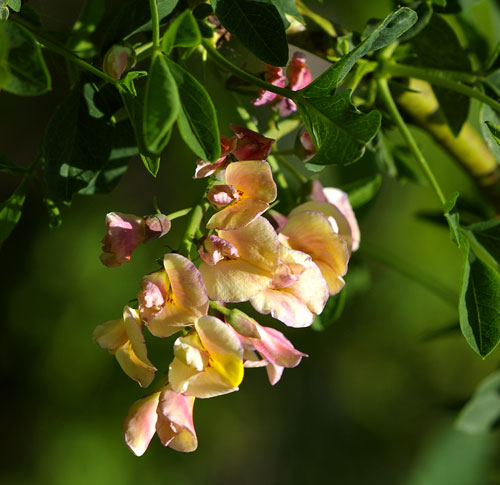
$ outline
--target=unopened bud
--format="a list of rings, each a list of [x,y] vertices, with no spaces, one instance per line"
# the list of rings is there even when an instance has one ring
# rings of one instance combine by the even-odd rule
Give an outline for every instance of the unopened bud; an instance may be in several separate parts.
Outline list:
[[[9,9],[0,2],[0,21],[5,20],[7,20],[9,17]]]
[[[135,65],[136,57],[134,49],[131,46],[115,44],[107,52],[104,58],[103,67],[103,71],[111,77],[118,80],[122,77],[123,73],[131,68]]]

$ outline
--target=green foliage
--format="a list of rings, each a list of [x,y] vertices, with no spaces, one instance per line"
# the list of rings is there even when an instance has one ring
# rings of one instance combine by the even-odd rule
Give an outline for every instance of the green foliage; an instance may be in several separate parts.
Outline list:
[[[8,44],[9,48],[8,57],[8,66],[10,73],[3,85],[3,89],[8,92],[23,96],[34,96],[43,94],[51,89],[51,80],[50,75],[42,55],[40,47],[33,35],[23,27],[10,21],[2,24],[8,37]],[[3,48],[0,51],[0,70],[2,65],[1,59],[5,56],[5,52]]]
[[[48,216],[49,226],[52,230],[60,226],[62,222],[62,219],[59,207],[57,205],[54,200],[49,197],[44,197],[43,200]]]
[[[167,63],[175,81],[177,86],[181,107],[179,111],[178,124],[179,130],[183,139],[192,151],[199,157],[205,160],[215,162],[220,156],[220,150],[219,131],[216,112],[213,104],[209,95],[203,86],[190,73],[174,62],[167,59]]]
[[[21,217],[22,213],[22,209],[26,196],[27,184],[25,179],[10,197],[0,205],[0,247],[9,236]]]
[[[312,325],[312,329],[318,331],[323,331],[339,319],[342,314],[345,305],[346,297],[346,292],[344,288],[340,293],[334,295],[329,298],[321,315],[317,315],[314,320]]]
[[[396,10],[389,15],[375,28],[370,33],[362,42],[310,84],[300,92],[307,97],[319,97],[328,96],[333,93],[339,84],[349,72],[358,60],[370,52],[378,50],[394,42],[404,33],[414,25],[417,20],[417,16],[415,12],[408,8],[404,7]]]
[[[354,210],[368,203],[377,195],[382,183],[382,176],[377,173],[372,176],[361,179],[347,186],[343,186],[343,190],[348,193],[349,201]]]
[[[495,123],[487,121],[486,123],[485,123],[489,130],[492,137],[496,143],[500,146],[500,124]]]
[[[472,231],[477,242],[493,257],[496,262],[500,264],[500,221],[496,220],[489,220],[491,221],[480,222],[467,226],[467,230]]]
[[[14,163],[11,159],[4,154],[0,152],[0,172],[8,174],[13,176],[22,174],[25,172],[24,168],[20,167]]]
[[[343,91],[330,97],[298,98],[297,103],[301,116],[314,143],[318,150],[316,154],[309,160],[308,167],[313,170],[321,169],[324,165],[353,163],[363,155],[366,146],[375,136],[380,128],[381,118],[380,113],[374,110],[366,114],[359,112],[352,104],[350,97],[350,91]]]
[[[454,210],[459,194],[458,192],[453,192],[449,197],[443,207],[444,215],[448,223],[450,231],[450,237],[453,242],[459,247],[461,246],[459,224],[459,215],[456,211],[455,213]]]
[[[21,0],[7,0],[6,5],[16,12],[19,12],[21,9]]]
[[[144,145],[150,154],[159,155],[165,147],[170,137],[170,132],[173,124],[177,118],[180,106],[178,90],[174,79],[170,71],[166,57],[162,54],[157,54],[153,56],[144,97],[144,103],[142,123]]]
[[[192,47],[201,44],[201,34],[196,20],[190,10],[186,10],[173,21],[165,33],[162,40],[161,47],[166,54],[170,53],[174,47]]]
[[[461,411],[455,423],[456,428],[466,433],[475,434],[485,433],[492,430],[500,418],[500,371],[496,371],[483,380],[478,386],[471,399]]]
[[[488,106],[483,104],[480,109],[479,116],[482,134],[491,152],[495,155],[496,159],[500,162],[500,146],[498,142],[498,131],[494,128],[500,126],[500,114],[496,112]],[[493,131],[490,127],[494,127]]]
[[[7,33],[4,27],[4,23],[0,21],[0,89],[4,87],[7,83],[9,78],[10,72],[8,64],[8,60],[9,44]]]
[[[421,65],[434,68],[462,71],[471,71],[471,65],[467,53],[462,47],[452,27],[441,17],[434,14],[425,28],[412,41],[412,45],[416,52]],[[468,97],[435,85],[433,88],[442,111],[452,131],[457,135],[460,131],[463,124],[467,119],[469,111],[470,101]]]
[[[293,17],[303,23],[305,22],[297,7],[295,0],[269,0],[277,9],[283,21],[284,27],[287,29],[290,23],[286,17],[286,15]]]
[[[500,274],[474,255],[470,249],[466,248],[466,257],[460,298],[459,313],[461,330],[467,342],[476,353],[484,358],[492,352],[500,341],[500,288]]]
[[[237,36],[244,46],[265,63],[275,66],[283,66],[287,64],[288,58],[288,46],[284,26],[277,8],[273,5],[251,0],[218,0],[216,5],[215,12],[221,23],[228,31]]]

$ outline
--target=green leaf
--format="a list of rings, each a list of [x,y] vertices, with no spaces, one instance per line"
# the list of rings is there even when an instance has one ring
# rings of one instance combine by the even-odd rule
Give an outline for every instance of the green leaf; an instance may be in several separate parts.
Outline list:
[[[498,142],[490,128],[490,126],[500,126],[500,115],[495,111],[487,105],[483,104],[480,109],[479,114],[481,131],[484,138],[488,147],[495,157],[500,163],[500,146]]]
[[[443,209],[445,213],[450,213],[454,208],[456,204],[457,200],[459,196],[459,192],[453,192],[448,198],[443,206]]]
[[[170,136],[170,131],[178,115],[180,107],[179,96],[176,84],[168,66],[166,58],[163,54],[156,54],[153,57],[145,91],[142,125],[144,143],[147,150],[153,155],[159,155],[165,147]]]
[[[493,258],[500,264],[500,220],[491,220],[477,223],[467,226],[467,230],[472,231],[476,239]]]
[[[492,137],[499,146],[500,146],[500,124],[495,123],[488,121],[486,122],[485,122],[490,132]]]
[[[7,0],[6,5],[16,12],[19,12],[21,9],[21,0]]]
[[[3,24],[7,34],[9,47],[8,60],[10,75],[6,83],[3,87],[4,91],[23,96],[33,96],[43,94],[51,89],[51,82],[50,75],[42,55],[41,49],[32,34],[24,28],[17,24],[12,22],[7,22]]]
[[[77,19],[74,24],[73,29],[67,41],[66,46],[81,57],[84,55],[88,57],[95,54],[95,47],[90,37],[95,31],[105,13],[106,5],[102,0],[86,0]]]
[[[150,174],[154,177],[156,177],[159,170],[160,164],[160,157],[149,156],[144,154],[140,153],[140,157],[144,165]]]
[[[492,352],[500,341],[500,274],[475,256],[470,250],[466,248],[466,257],[460,298],[459,313],[461,330],[469,346],[479,355],[484,358]]]
[[[8,199],[0,205],[0,247],[7,238],[8,238],[21,216],[22,212],[22,208],[26,196],[27,184],[25,179],[17,188],[10,198]]]
[[[70,204],[73,195],[89,186],[109,160],[112,148],[113,128],[103,113],[94,103],[93,94],[97,94],[96,88],[89,83],[83,86],[78,85],[74,88],[66,99],[58,106],[47,127],[42,145],[42,152],[45,164],[45,175],[50,192],[65,202]]]
[[[179,113],[178,124],[179,130],[183,139],[189,147],[196,155],[204,160],[215,162],[220,156],[220,145],[219,132],[216,111],[209,95],[203,86],[186,70],[174,62],[168,59],[168,65],[177,85],[181,106]]]
[[[433,10],[432,3],[425,2],[427,3],[421,3],[416,6],[415,9],[418,19],[416,23],[405,33],[399,38],[399,42],[405,42],[409,40],[417,35],[426,27],[433,15]]]
[[[7,84],[10,74],[8,63],[9,43],[8,37],[4,27],[4,22],[0,21],[0,90]]]
[[[453,212],[455,205],[459,196],[459,192],[453,192],[448,198],[443,206],[444,215],[448,224],[450,232],[450,236],[451,240],[455,243],[457,247],[461,248],[461,239],[459,227],[459,215],[457,212]]]
[[[297,7],[295,0],[268,0],[268,3],[272,3],[278,11],[282,19],[285,29],[289,27],[290,23],[286,17],[286,15],[293,17],[302,23],[306,23],[305,22]]]
[[[382,182],[382,177],[380,174],[376,174],[370,177],[367,177],[352,183],[342,188],[348,195],[349,200],[353,209],[356,209],[364,205],[373,199],[380,189]]]
[[[344,308],[346,299],[346,293],[345,289],[339,293],[330,297],[327,302],[321,314],[316,316],[314,320],[311,329],[318,331],[323,331],[340,318]]]
[[[162,50],[168,55],[174,47],[191,47],[199,45],[201,42],[201,34],[196,20],[190,10],[186,10],[175,19],[170,25],[163,37],[161,45]]]
[[[266,63],[275,66],[286,66],[288,59],[288,45],[284,26],[279,13],[274,5],[250,0],[218,0],[215,12],[222,25],[230,32],[238,37],[242,44],[261,60]]]
[[[477,434],[489,432],[499,420],[500,416],[500,371],[495,371],[483,380],[478,386],[471,399],[465,406],[460,413],[455,423],[455,427],[461,431],[471,434]]]
[[[411,44],[417,54],[420,64],[427,67],[441,69],[463,71],[467,72],[472,69],[467,53],[461,45],[455,32],[448,22],[438,15],[434,15],[426,27],[421,31],[419,35],[413,38]],[[457,135],[468,116],[470,104],[470,97],[439,87],[433,86],[433,90],[449,126],[453,133]]]
[[[396,10],[390,14],[357,46],[345,56],[326,71],[308,86],[301,91],[304,96],[311,97],[323,97],[328,96],[333,93],[339,84],[349,72],[358,60],[370,52],[380,49],[390,44],[396,40],[404,33],[414,25],[417,20],[417,16],[415,12],[408,8],[404,7]]]
[[[380,128],[381,116],[378,111],[373,110],[366,114],[361,113],[352,105],[350,97],[350,89],[329,97],[321,98],[306,98],[298,97],[296,101],[300,114],[312,139],[314,144],[317,148],[317,153],[309,160],[308,167],[315,170],[317,165],[346,164],[353,163],[363,155],[366,146],[375,136]]]
[[[15,176],[25,173],[25,169],[17,165],[8,157],[4,154],[0,152],[0,172]]]
[[[103,46],[107,48],[112,44],[128,38],[140,32],[152,30],[151,17],[148,1],[142,0],[130,0],[122,5],[119,11],[114,13],[112,21],[102,26],[104,33]],[[179,0],[157,0],[159,20],[161,21],[166,17],[172,13]]]
[[[62,219],[59,207],[57,205],[54,200],[49,197],[44,197],[43,200],[48,215],[49,225],[50,229],[54,229],[60,226],[62,222]]]

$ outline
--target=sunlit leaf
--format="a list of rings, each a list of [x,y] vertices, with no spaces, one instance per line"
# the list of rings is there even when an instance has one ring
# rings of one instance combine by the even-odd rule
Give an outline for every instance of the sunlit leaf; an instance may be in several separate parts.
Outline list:
[[[467,230],[472,231],[476,239],[499,264],[500,262],[500,220],[489,220],[491,221],[480,222],[467,226]]]
[[[21,217],[22,211],[22,207],[24,203],[26,195],[27,184],[24,180],[9,198],[0,205],[0,247],[9,236]]]
[[[374,198],[380,189],[382,182],[382,176],[379,174],[375,174],[371,177],[367,177],[343,187],[343,190],[348,193],[349,201],[354,210],[364,205]]]
[[[201,34],[196,20],[190,10],[186,10],[173,21],[163,36],[161,46],[162,50],[168,55],[174,47],[192,47],[201,43]]]
[[[49,223],[49,228],[54,229],[61,225],[62,221],[60,210],[54,200],[49,197],[44,197],[43,200],[47,212]]]

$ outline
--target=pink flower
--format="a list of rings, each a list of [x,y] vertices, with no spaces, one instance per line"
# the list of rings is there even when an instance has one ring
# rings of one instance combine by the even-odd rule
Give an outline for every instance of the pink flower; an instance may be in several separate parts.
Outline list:
[[[275,140],[264,136],[258,133],[241,126],[230,124],[231,129],[235,134],[238,140],[235,148],[232,153],[237,160],[265,160],[269,155]]]
[[[106,215],[106,234],[102,241],[103,244],[100,259],[103,264],[108,267],[117,267],[130,260],[132,252],[141,244],[155,238],[162,237],[170,230],[171,224],[168,218],[164,215],[160,214],[143,217],[139,217],[135,215],[116,212],[111,212]]]
[[[131,407],[123,423],[123,431],[125,443],[136,456],[142,456],[146,450],[156,431],[163,445],[182,452],[193,452],[197,447],[197,438],[193,422],[193,408],[195,398],[174,392],[168,385],[162,390],[151,394],[135,402]]]
[[[300,137],[300,141],[304,150],[305,154],[305,159],[306,161],[313,157],[316,153],[317,152],[316,148],[313,143],[309,133],[306,130]]]
[[[265,365],[271,385],[278,383],[284,368],[292,368],[297,366],[300,362],[302,357],[307,355],[295,349],[290,341],[280,332],[272,328],[259,325],[255,320],[238,310],[233,310],[228,318],[228,321],[238,334],[244,348],[245,367],[257,367]],[[255,354],[256,350],[262,358],[260,361]]]
[[[312,79],[310,71],[305,61],[305,55],[300,52],[296,52],[293,56],[287,67],[287,71],[288,83],[287,88],[293,91],[299,90],[311,83]],[[256,106],[258,106],[270,103],[276,107],[280,115],[285,117],[297,110],[295,103],[290,99],[281,96],[266,90],[260,90],[258,98],[251,102]],[[285,87],[284,78],[282,69],[266,65],[266,70],[265,80],[278,87]]]

